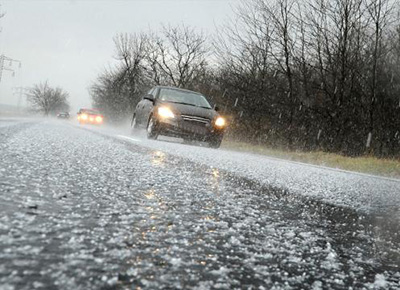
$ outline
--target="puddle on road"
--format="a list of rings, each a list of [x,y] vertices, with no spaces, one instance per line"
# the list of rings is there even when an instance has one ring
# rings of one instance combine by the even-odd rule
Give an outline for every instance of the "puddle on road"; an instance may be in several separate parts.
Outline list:
[[[161,151],[153,151],[151,155],[151,162],[154,166],[163,167],[164,167],[165,163],[166,154]]]

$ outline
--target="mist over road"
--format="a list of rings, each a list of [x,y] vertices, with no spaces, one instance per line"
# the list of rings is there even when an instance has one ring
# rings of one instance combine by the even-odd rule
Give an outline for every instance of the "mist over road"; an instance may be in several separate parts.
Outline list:
[[[346,289],[352,288],[380,289],[399,289],[400,271],[399,203],[400,181],[333,170],[255,155],[162,141],[148,141],[139,134],[132,136],[126,130],[98,127],[80,127],[68,122],[37,120],[0,120],[0,289],[137,289],[167,289]]]

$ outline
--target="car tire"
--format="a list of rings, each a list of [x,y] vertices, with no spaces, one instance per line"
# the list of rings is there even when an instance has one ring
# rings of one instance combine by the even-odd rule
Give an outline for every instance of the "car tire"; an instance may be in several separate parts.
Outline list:
[[[134,115],[132,119],[131,126],[132,129],[137,129],[140,127],[138,127],[136,115]]]
[[[156,120],[152,115],[149,119],[146,130],[147,132],[147,138],[149,139],[156,140],[159,134],[159,130],[158,125]]]
[[[209,147],[211,148],[218,149],[220,147],[222,140],[222,138],[220,137],[214,137],[213,139],[212,137],[208,143]]]
[[[139,127],[138,126],[136,117],[134,114],[131,124],[131,134],[134,135],[137,131]]]

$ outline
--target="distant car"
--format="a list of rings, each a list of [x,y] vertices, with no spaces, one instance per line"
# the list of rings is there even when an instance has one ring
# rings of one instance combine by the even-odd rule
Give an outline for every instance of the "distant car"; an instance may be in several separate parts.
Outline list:
[[[102,124],[104,120],[104,118],[102,114],[97,110],[91,109],[80,109],[78,113],[77,114],[77,118],[80,124]]]
[[[68,119],[70,118],[70,114],[67,112],[61,112],[57,114],[57,118],[62,119]]]
[[[225,119],[214,109],[211,106],[205,97],[201,94],[193,91],[172,87],[156,86],[149,91],[137,105],[132,118],[132,128],[146,128],[148,139],[156,139],[160,135],[179,137],[189,141],[195,140],[207,142],[211,148],[219,148],[222,141],[226,125]]]

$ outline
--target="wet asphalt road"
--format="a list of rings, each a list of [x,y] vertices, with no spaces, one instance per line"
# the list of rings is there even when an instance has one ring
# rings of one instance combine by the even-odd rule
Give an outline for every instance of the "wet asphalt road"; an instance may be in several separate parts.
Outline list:
[[[0,289],[400,289],[400,255],[399,212],[395,207],[389,211],[379,206],[375,211],[329,204],[315,197],[293,193],[290,189],[244,177],[239,174],[172,154],[157,147],[165,142],[153,142],[150,147],[86,128],[80,128],[69,123],[35,120],[2,120],[0,126]],[[217,155],[223,151],[192,146],[186,146],[196,155],[200,150]]]

